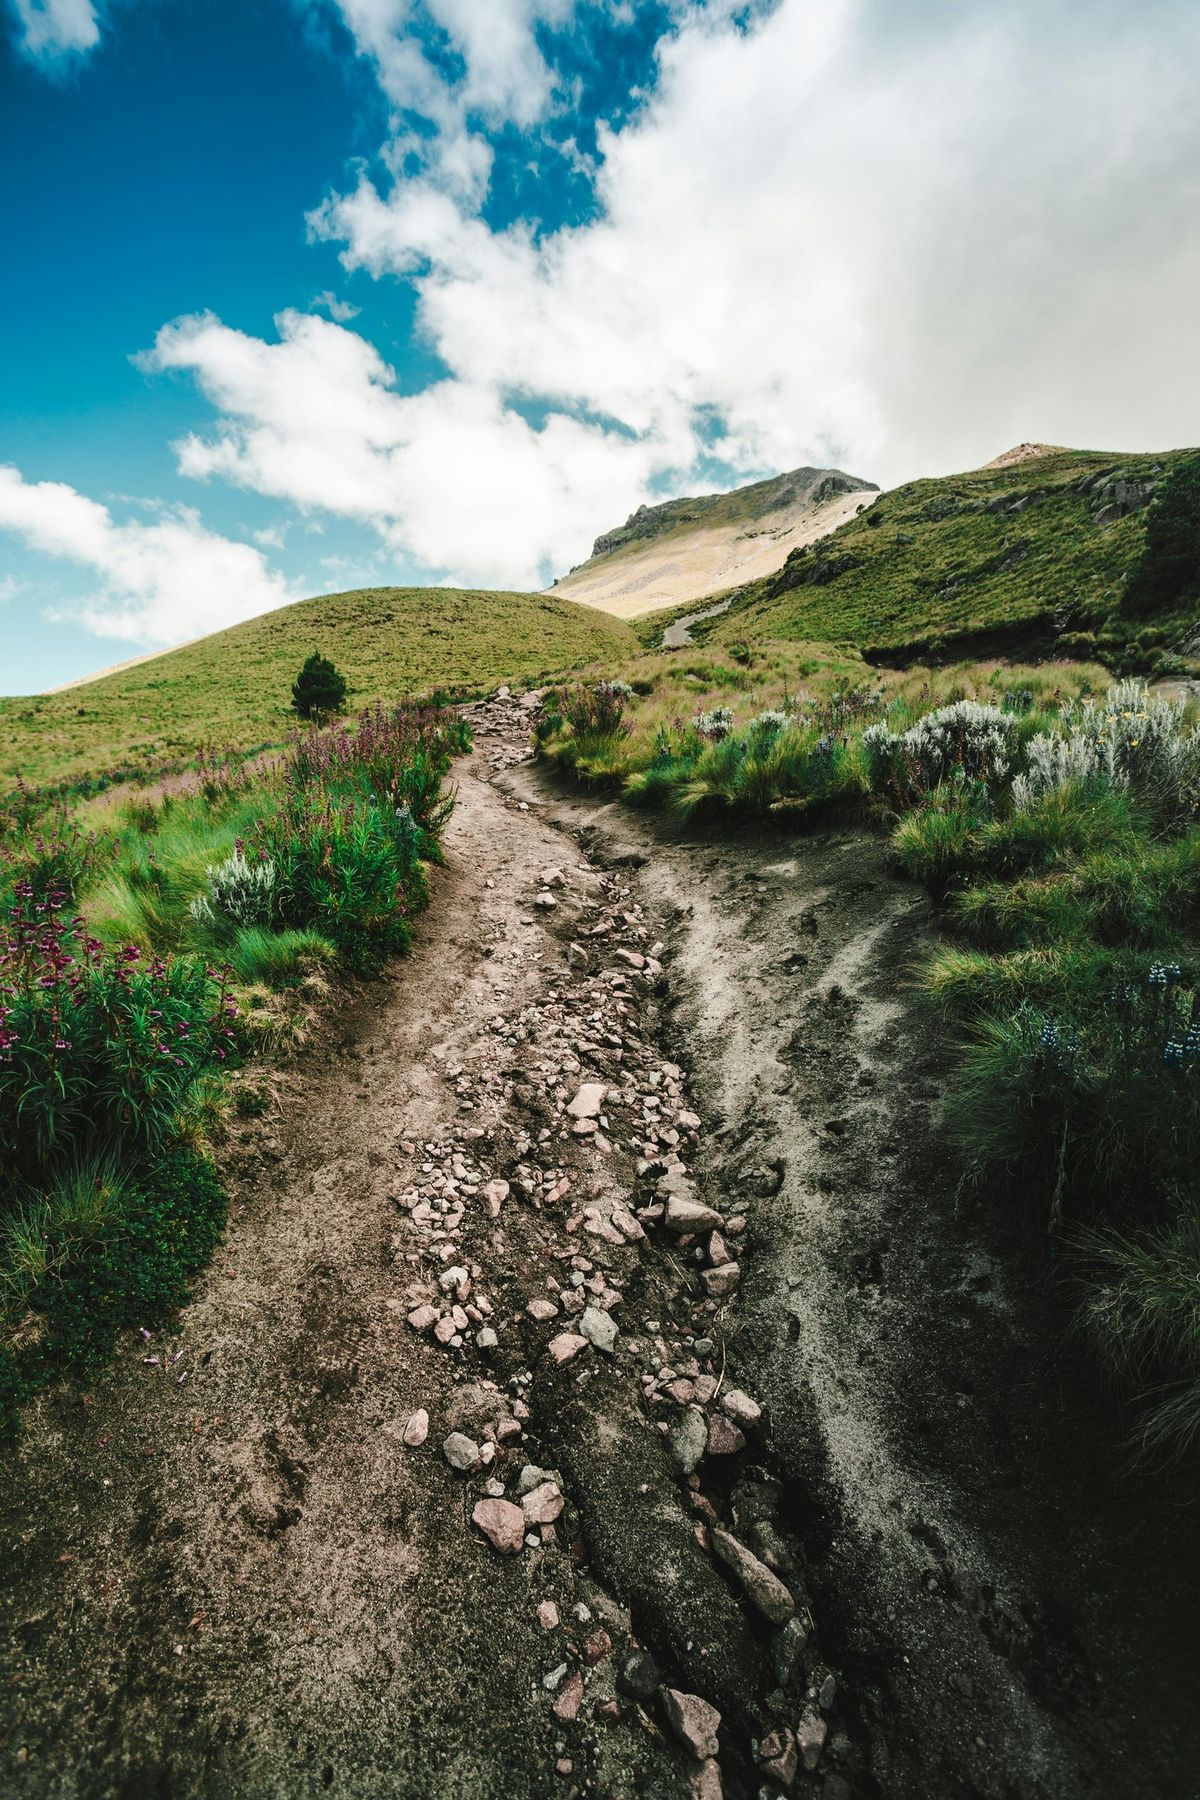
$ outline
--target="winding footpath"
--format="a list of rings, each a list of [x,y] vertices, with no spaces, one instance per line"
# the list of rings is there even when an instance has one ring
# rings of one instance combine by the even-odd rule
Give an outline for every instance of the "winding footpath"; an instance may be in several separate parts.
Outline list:
[[[938,1048],[916,1021],[904,978],[926,941],[925,905],[884,871],[879,845],[853,836],[683,841],[615,806],[565,794],[525,760],[530,709],[504,696],[481,708],[431,905],[410,959],[324,1015],[311,1048],[277,1074],[268,1116],[236,1125],[222,1155],[234,1202],[226,1242],[183,1320],[170,1373],[136,1337],[89,1393],[44,1396],[0,1474],[4,1546],[2,1792],[42,1797],[407,1796],[447,1800],[760,1795],[1182,1796],[1196,1792],[1195,1560],[1185,1486],[1127,1466],[1116,1420],[1012,1280],[1018,1248],[955,1202],[931,1127],[942,1083]]]

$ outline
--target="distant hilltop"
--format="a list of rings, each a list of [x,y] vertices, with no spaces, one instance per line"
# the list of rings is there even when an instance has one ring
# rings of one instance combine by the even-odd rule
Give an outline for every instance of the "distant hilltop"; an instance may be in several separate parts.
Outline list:
[[[804,467],[732,491],[670,500],[655,506],[640,506],[623,525],[599,535],[591,558],[553,585],[556,594],[627,617],[713,594],[776,571],[792,551],[835,530],[879,490],[876,484],[838,470]]]

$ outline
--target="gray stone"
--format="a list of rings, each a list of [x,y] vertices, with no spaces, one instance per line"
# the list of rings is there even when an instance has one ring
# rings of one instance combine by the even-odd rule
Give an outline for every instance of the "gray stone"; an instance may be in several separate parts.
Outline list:
[[[455,1431],[449,1434],[442,1444],[443,1453],[447,1461],[452,1467],[461,1472],[471,1472],[480,1466],[480,1448],[477,1442],[460,1432]]]
[[[679,1235],[707,1232],[723,1224],[722,1216],[713,1209],[696,1200],[672,1194],[667,1199],[663,1223],[667,1230]]]
[[[707,1421],[703,1412],[697,1406],[686,1406],[670,1431],[670,1443],[672,1454],[678,1468],[685,1475],[695,1473],[707,1449],[708,1437]]]
[[[597,1348],[609,1354],[613,1354],[618,1334],[618,1329],[611,1315],[596,1307],[586,1305],[579,1322],[579,1332]]]

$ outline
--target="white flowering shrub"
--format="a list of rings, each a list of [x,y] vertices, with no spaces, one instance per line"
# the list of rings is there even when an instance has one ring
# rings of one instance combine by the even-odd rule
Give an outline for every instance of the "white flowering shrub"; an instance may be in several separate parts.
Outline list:
[[[787,712],[776,709],[766,709],[749,722],[749,731],[763,738],[773,737],[788,727],[792,720]]]
[[[1162,819],[1168,822],[1194,814],[1200,807],[1200,732],[1184,729],[1184,702],[1151,695],[1144,683],[1134,678],[1116,683],[1102,698],[1087,698],[1063,709],[1063,734],[1040,733],[1028,746],[1028,769],[1013,782],[1014,804],[1020,809],[1070,781],[1103,780],[1136,790]]]
[[[733,725],[733,713],[729,707],[720,707],[698,715],[692,720],[696,731],[703,737],[714,743],[723,741],[731,732]]]
[[[1016,724],[1014,717],[993,706],[962,699],[923,716],[904,732],[897,735],[883,722],[866,727],[862,741],[873,787],[910,803],[946,780],[979,781],[993,793],[1009,775],[1014,759]]]
[[[1085,783],[1099,779],[1114,780],[1115,766],[1111,746],[1106,742],[1074,731],[1068,735],[1041,732],[1031,740],[1027,748],[1028,764],[1026,771],[1016,776],[1013,783],[1013,803],[1016,810],[1022,810],[1038,799],[1070,782]]]
[[[224,863],[207,869],[208,892],[195,898],[188,908],[195,919],[210,926],[224,921],[238,927],[269,924],[274,920],[276,909],[276,865],[269,859],[251,863],[238,847]]]

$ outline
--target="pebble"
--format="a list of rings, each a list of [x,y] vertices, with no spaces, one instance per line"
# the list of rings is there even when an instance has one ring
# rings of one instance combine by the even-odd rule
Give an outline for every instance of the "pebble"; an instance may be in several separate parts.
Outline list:
[[[435,1325],[439,1317],[437,1309],[427,1303],[419,1306],[409,1313],[407,1322],[415,1330],[419,1332],[425,1332]]]
[[[545,1298],[536,1298],[528,1302],[525,1310],[528,1316],[539,1322],[546,1322],[559,1315],[559,1306]]]
[[[729,1419],[717,1413],[708,1422],[708,1432],[707,1453],[711,1456],[720,1456],[737,1454],[746,1448],[746,1440],[740,1429]]]
[[[724,1792],[719,1764],[715,1758],[707,1758],[693,1776],[690,1789],[692,1800],[723,1800]]]
[[[610,1354],[614,1352],[619,1329],[610,1314],[591,1306],[586,1306],[579,1321],[579,1330],[582,1336],[603,1352]]]
[[[485,1327],[476,1334],[475,1341],[478,1348],[484,1351],[497,1348],[499,1341],[497,1334],[493,1328]]]
[[[797,1659],[807,1643],[809,1633],[807,1625],[798,1617],[793,1617],[774,1635],[771,1645],[771,1657],[773,1670],[780,1687],[785,1687],[791,1678]]]
[[[678,1738],[699,1762],[716,1757],[719,1747],[718,1734],[722,1714],[700,1696],[665,1687],[662,1691],[664,1709],[669,1723]]]
[[[796,1726],[796,1737],[801,1760],[806,1771],[811,1772],[817,1767],[826,1739],[827,1729],[825,1721],[813,1707],[807,1707]]]
[[[628,1655],[621,1669],[618,1685],[630,1697],[641,1702],[647,1702],[652,1699],[659,1685],[660,1673],[651,1655],[646,1650],[636,1649]]]
[[[744,1430],[750,1429],[758,1424],[762,1416],[761,1406],[741,1389],[730,1389],[722,1396],[721,1407],[730,1419]]]
[[[472,1472],[480,1466],[481,1455],[479,1444],[461,1432],[452,1432],[444,1441],[442,1447],[444,1457],[451,1466],[461,1472]]]
[[[602,1111],[607,1088],[604,1083],[589,1083],[581,1086],[567,1108],[568,1114],[577,1119],[597,1119]]]
[[[758,1745],[758,1757],[760,1768],[785,1788],[789,1788],[794,1780],[798,1769],[798,1752],[795,1734],[785,1726],[781,1726],[765,1735]]]
[[[551,1631],[558,1627],[560,1621],[560,1617],[557,1605],[552,1601],[547,1600],[540,1603],[537,1610],[538,1622],[543,1631]]]
[[[690,1475],[697,1469],[706,1451],[708,1442],[708,1429],[705,1415],[696,1406],[688,1406],[672,1428],[670,1434],[671,1451],[677,1466],[684,1475]]]
[[[710,1298],[724,1298],[733,1292],[740,1281],[740,1266],[735,1260],[716,1267],[705,1268],[701,1272],[701,1281]]]
[[[678,1235],[705,1232],[724,1225],[722,1215],[713,1209],[695,1200],[670,1193],[667,1199],[663,1222],[666,1229]]]
[[[410,1415],[403,1429],[403,1442],[406,1446],[414,1448],[423,1445],[428,1436],[430,1422],[428,1412],[424,1409],[419,1409]]]
[[[732,1535],[718,1527],[712,1527],[711,1542],[716,1554],[732,1572],[747,1596],[769,1622],[778,1626],[784,1625],[796,1612],[794,1597],[781,1580]]]
[[[564,1683],[553,1705],[554,1714],[563,1722],[571,1722],[577,1717],[583,1700],[584,1688],[584,1680],[581,1670],[575,1669]]]
[[[561,1365],[568,1361],[588,1346],[586,1337],[565,1331],[552,1339],[548,1346],[548,1350],[555,1363]]]
[[[506,1554],[517,1553],[523,1545],[525,1533],[525,1517],[521,1508],[504,1499],[488,1498],[477,1502],[472,1513],[472,1520],[489,1540],[497,1551]]]
[[[531,1524],[549,1524],[558,1518],[564,1509],[565,1499],[556,1482],[547,1481],[534,1488],[522,1498],[522,1508],[526,1521]]]

